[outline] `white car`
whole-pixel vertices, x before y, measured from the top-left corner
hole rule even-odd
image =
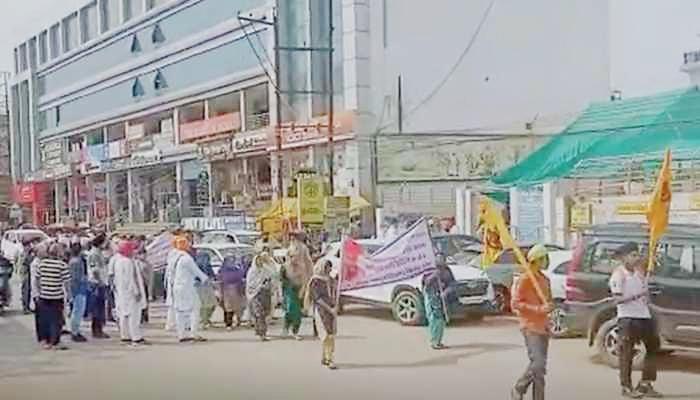
[[[27,240],[38,239],[42,241],[51,239],[44,231],[36,229],[17,229],[15,230],[8,230],[3,234],[2,241],[0,245],[2,252],[2,254],[12,262],[14,262],[16,258],[23,250],[23,242]]]
[[[204,252],[209,254],[211,264],[213,268],[214,272],[218,274],[219,270],[223,263],[224,258],[230,256],[238,257],[247,256],[252,259],[254,252],[253,246],[245,244],[221,243],[208,243],[204,244],[200,243],[193,246],[198,252]]]
[[[354,304],[362,304],[391,309],[396,320],[404,325],[421,325],[424,321],[423,301],[421,291],[422,276],[418,276],[404,281],[344,292],[341,298],[341,305]],[[470,316],[478,318],[492,313],[493,309],[494,292],[493,287],[487,276],[482,270],[466,265],[449,264],[450,268],[455,278],[457,287],[455,292],[458,300],[458,306],[451,310],[455,314]],[[327,260],[332,264],[334,275],[338,273],[340,266],[340,252],[341,244],[337,242],[329,244],[322,258]],[[384,243],[375,239],[357,241],[370,254],[380,249]]]
[[[255,243],[261,236],[261,232],[239,230],[235,231],[219,230],[207,230],[199,233],[200,238],[198,243],[206,244],[221,243],[254,245]]]

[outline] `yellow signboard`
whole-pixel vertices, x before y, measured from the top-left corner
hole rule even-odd
[[[325,201],[323,178],[313,177],[299,178],[299,188],[298,192],[300,215],[302,223],[319,224],[324,223]]]
[[[616,213],[619,215],[642,215],[646,214],[647,208],[648,207],[647,203],[642,201],[636,202],[622,202],[617,204],[616,209]]]
[[[586,227],[592,225],[592,204],[576,204],[571,207],[570,214],[570,224],[572,228]]]
[[[700,194],[694,194],[690,199],[690,209],[693,210],[700,210]]]

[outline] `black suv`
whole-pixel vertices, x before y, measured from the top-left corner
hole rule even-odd
[[[615,223],[606,225],[595,226],[583,232],[582,237],[570,266],[567,278],[565,311],[567,324],[571,330],[588,336],[590,346],[595,345],[603,361],[612,366],[617,366],[617,347],[616,308],[612,301],[608,282],[613,271],[619,264],[611,257],[616,248],[630,241],[638,243],[642,255],[648,251],[648,228],[645,224],[623,223]],[[667,350],[685,349],[700,350],[700,225],[671,225],[661,241],[656,260],[656,268],[649,284],[651,299],[650,309],[657,324],[663,347]],[[644,350],[641,344],[635,353],[635,367],[640,367],[644,356]]]

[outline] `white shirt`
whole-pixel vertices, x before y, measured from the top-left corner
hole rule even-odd
[[[610,288],[613,294],[620,295],[624,298],[629,298],[644,293],[647,289],[646,279],[643,273],[639,271],[630,272],[625,267],[618,267],[612,275],[609,282]],[[647,296],[616,305],[618,318],[650,319],[651,315],[649,310]]]

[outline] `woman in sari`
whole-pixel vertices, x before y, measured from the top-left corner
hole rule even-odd
[[[453,284],[455,280],[451,271],[442,257],[437,257],[436,261],[437,269],[424,275],[422,281],[424,300],[425,312],[428,323],[428,331],[430,338],[430,345],[435,350],[441,350],[447,348],[442,342],[445,328],[449,317],[447,299],[448,291],[452,289]]]
[[[330,369],[337,369],[334,363],[335,337],[337,333],[337,316],[335,308],[336,301],[333,289],[334,285],[330,275],[332,267],[331,263],[326,260],[321,260],[314,266],[314,274],[310,280],[306,291],[305,302],[305,308],[311,312],[315,319],[321,321],[320,325],[322,333],[322,365],[326,366]]]
[[[217,303],[215,294],[213,281],[215,277],[215,274],[211,265],[210,254],[200,251],[195,254],[195,262],[200,270],[209,278],[206,282],[196,281],[197,291],[201,303],[200,310],[201,325],[203,329],[207,329],[212,325],[211,321],[211,317],[216,308]]]
[[[223,264],[219,272],[218,280],[220,285],[221,301],[221,306],[224,311],[224,320],[227,330],[233,330],[233,318],[236,317],[236,327],[240,327],[242,320],[242,315],[246,305],[245,292],[245,286],[246,270],[241,263],[232,256],[228,256],[223,259]]]
[[[255,332],[261,341],[269,341],[267,334],[267,317],[270,312],[271,306],[271,301],[272,281],[274,277],[274,263],[267,249],[263,249],[254,259],[246,277],[246,295],[251,316],[254,322]]]
[[[281,278],[283,293],[285,313],[283,336],[288,336],[290,329],[296,340],[303,340],[299,333],[303,315],[302,308],[303,291],[307,286],[308,282],[312,274],[313,264],[310,256],[308,247],[303,243],[303,233],[297,233],[293,238],[288,251],[288,261],[281,272]]]

